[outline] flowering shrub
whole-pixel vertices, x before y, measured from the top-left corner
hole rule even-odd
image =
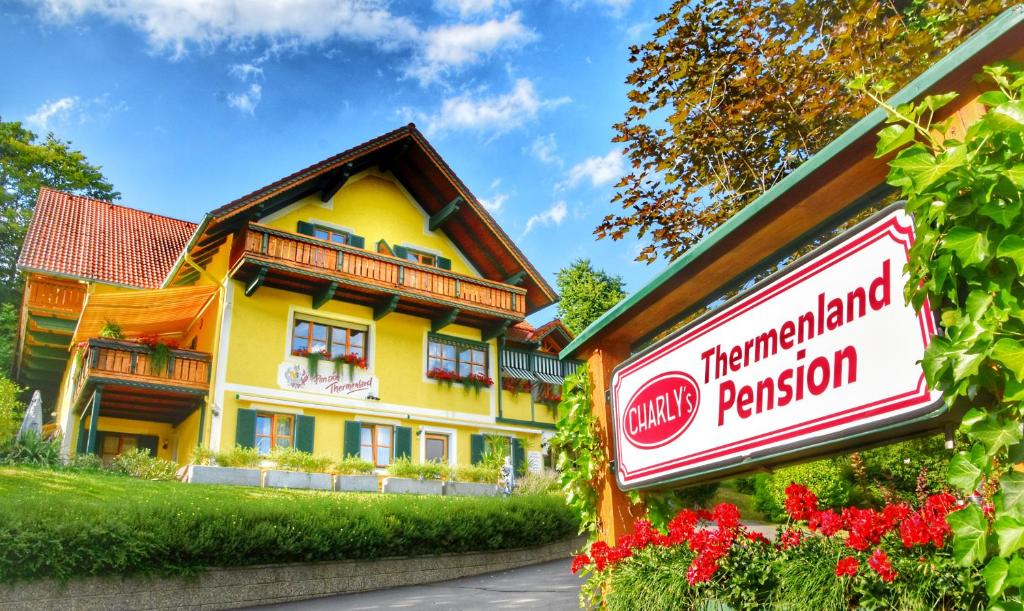
[[[977,571],[964,571],[953,562],[947,516],[963,504],[947,492],[931,495],[917,509],[907,504],[890,504],[879,510],[858,508],[820,509],[816,495],[806,487],[792,482],[786,489],[785,508],[791,522],[778,530],[775,543],[740,523],[739,510],[732,504],[720,504],[712,510],[681,510],[669,523],[665,533],[654,528],[648,520],[636,520],[632,534],[621,536],[613,547],[599,540],[573,559],[572,571],[590,576],[580,595],[586,605],[601,601],[610,608],[695,608],[722,603],[738,610],[777,606],[781,608],[983,608],[985,599]]]

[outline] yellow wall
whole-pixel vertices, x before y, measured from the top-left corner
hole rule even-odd
[[[377,240],[384,239],[390,246],[403,245],[437,253],[452,260],[452,272],[480,277],[465,261],[452,241],[441,230],[430,232],[427,225],[428,217],[423,210],[391,176],[374,171],[367,171],[350,179],[328,204],[321,203],[318,196],[311,196],[287,208],[285,214],[260,222],[283,231],[296,232],[298,221],[319,222],[349,230],[365,238],[366,249],[376,251]]]

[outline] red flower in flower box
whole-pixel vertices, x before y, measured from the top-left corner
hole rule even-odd
[[[449,383],[460,380],[457,372],[441,368],[434,368],[429,370],[426,374],[428,378],[435,379]]]
[[[460,380],[466,383],[477,386],[489,387],[493,385],[493,380],[484,373],[472,373]]]
[[[367,369],[367,362],[366,358],[354,353],[348,353],[335,358],[345,364],[354,366],[363,369]]]

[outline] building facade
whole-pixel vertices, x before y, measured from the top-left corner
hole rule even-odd
[[[542,466],[563,375],[574,365],[556,357],[572,337],[558,320],[534,329],[524,317],[553,303],[558,296],[414,126],[408,125],[304,169],[208,213],[198,225],[43,188],[18,265],[26,277],[16,374],[23,385],[42,390],[51,428],[62,435],[67,453],[92,452],[107,459],[133,446],[184,464],[198,445],[221,451],[238,443],[265,452],[289,446],[332,458],[358,454],[382,469],[398,457],[465,465],[479,459],[496,435],[509,438],[514,461],[522,469]]]

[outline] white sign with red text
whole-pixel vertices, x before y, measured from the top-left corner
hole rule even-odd
[[[901,422],[939,408],[940,393],[928,388],[919,362],[936,328],[927,303],[918,314],[903,300],[904,268],[913,239],[911,218],[901,209],[886,213],[812,255],[619,366],[612,375],[616,473],[620,488],[634,489],[709,472],[740,461],[782,456],[850,435]]]

